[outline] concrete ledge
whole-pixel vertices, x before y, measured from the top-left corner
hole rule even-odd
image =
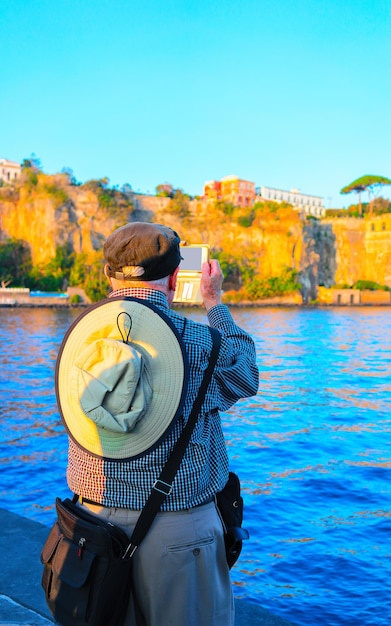
[[[49,528],[43,525],[0,508],[0,626],[48,626],[54,623],[46,604],[41,584],[42,567],[40,561],[41,550],[49,532]],[[235,626],[295,626],[290,622],[275,616],[258,605],[244,600],[237,600]]]
[[[41,585],[42,567],[40,561],[41,550],[48,534],[48,527],[7,511],[0,509],[0,623],[11,625],[28,624],[35,626],[54,623],[47,607]]]

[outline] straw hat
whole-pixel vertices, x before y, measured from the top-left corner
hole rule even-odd
[[[56,365],[56,396],[62,419],[71,438],[82,448],[93,455],[112,460],[122,460],[136,458],[154,449],[169,432],[181,413],[186,395],[188,379],[188,368],[187,357],[179,335],[169,318],[158,308],[142,300],[121,297],[108,299],[90,308],[71,325],[62,343]]]

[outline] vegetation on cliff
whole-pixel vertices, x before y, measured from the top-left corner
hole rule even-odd
[[[359,214],[362,215],[362,210],[361,193],[364,191],[368,191],[369,201],[368,207],[371,218],[373,214],[373,202],[375,199],[375,194],[382,186],[391,184],[391,180],[383,176],[375,175],[364,175],[349,184],[341,189],[341,194],[348,194],[352,192],[358,193],[359,199]]]
[[[102,249],[105,237],[117,227],[135,218],[131,192],[110,188],[107,179],[93,180],[81,185],[75,184],[69,171],[50,176],[43,173],[34,164],[26,163],[20,181],[13,187],[0,188],[0,214],[2,218],[0,280],[35,289],[50,291],[64,290],[68,285],[82,287],[93,301],[107,294],[107,286],[102,272],[103,262]],[[218,202],[213,205],[191,204],[189,196],[179,189],[175,189],[162,210],[157,210],[152,217],[153,221],[166,223],[179,232],[182,239],[193,243],[206,242],[210,244],[212,255],[219,259],[226,277],[225,290],[232,293],[230,297],[251,300],[299,291],[300,249],[297,243],[301,235],[301,219],[291,206],[274,203],[260,203],[250,208],[239,208],[224,202]],[[271,239],[280,246],[276,259],[270,256]]]
[[[207,204],[167,185],[158,185],[156,201],[152,210],[146,211],[133,206],[134,196],[128,184],[120,189],[110,187],[108,179],[90,180],[83,184],[76,182],[70,169],[54,175],[45,175],[35,162],[25,162],[21,179],[14,185],[0,187],[0,281],[11,286],[25,286],[35,290],[54,291],[65,290],[68,285],[82,287],[93,302],[107,294],[107,284],[103,274],[103,244],[107,236],[118,226],[135,219],[166,223],[173,228],[189,243],[209,243],[213,257],[219,259],[225,276],[224,289],[227,301],[252,301],[302,292],[305,302],[315,298],[318,285],[330,287],[339,282],[351,286],[359,280],[383,283],[364,266],[357,268],[356,257],[344,265],[340,251],[345,236],[341,228],[336,231],[329,223],[316,219],[305,219],[289,204],[266,201],[244,209],[222,201]],[[386,213],[391,211],[389,202],[379,198],[372,203],[372,212]],[[356,216],[354,207],[343,216]],[[364,229],[359,243],[363,249]],[[353,264],[357,272],[351,272],[349,263]]]
[[[357,218],[363,218],[367,217],[369,218],[380,215],[391,213],[391,202],[383,197],[379,197],[372,200],[372,203],[367,202],[363,202],[360,204],[352,204],[346,209],[327,209],[325,217],[340,217],[344,218],[348,217]]]
[[[132,199],[127,188],[120,190],[110,187],[108,179],[90,180],[82,185],[76,183],[70,170],[54,175],[45,175],[35,161],[25,160],[20,180],[12,185],[5,185],[0,188],[0,280],[12,286],[24,286],[34,290],[51,291],[65,290],[68,285],[77,285],[84,288],[93,301],[105,294],[106,286],[102,276],[102,246],[109,233],[129,220],[133,211]]]

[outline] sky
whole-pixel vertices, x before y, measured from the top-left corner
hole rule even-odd
[[[108,176],[111,185],[130,184],[135,192],[154,193],[157,185],[167,182],[192,195],[201,195],[205,181],[234,174],[257,185],[323,196],[325,208],[346,207],[358,200],[355,194],[341,195],[340,189],[365,173],[391,177],[391,0],[165,0],[0,0],[0,157],[19,162],[35,154],[45,172],[51,174],[70,167],[79,182]],[[380,190],[383,196],[391,199],[391,185]]]

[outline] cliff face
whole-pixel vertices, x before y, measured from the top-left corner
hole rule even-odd
[[[332,228],[336,241],[336,265],[335,284],[352,284],[359,280],[371,280],[391,287],[391,214],[386,214],[369,219],[342,218],[325,222]]]
[[[238,209],[230,215],[210,209],[197,201],[192,201],[190,215],[184,218],[172,212],[168,199],[150,198],[145,204],[141,195],[132,204],[132,197],[116,192],[108,198],[99,186],[71,186],[63,175],[49,176],[40,173],[34,186],[23,186],[18,189],[3,189],[0,193],[0,236],[23,240],[30,246],[33,265],[47,264],[55,255],[57,246],[67,245],[76,252],[89,254],[101,249],[106,238],[117,226],[134,219],[162,222],[174,228],[189,243],[209,243],[213,248],[225,251],[227,258],[239,260],[240,267],[262,278],[279,275],[286,267],[294,267],[300,274],[304,299],[316,298],[318,285],[329,287],[336,284],[352,285],[358,280],[369,280],[391,286],[391,215],[387,214],[369,219],[342,218],[319,221],[315,220],[303,221],[295,210],[288,207],[265,207],[252,213],[250,222],[246,223],[251,211]]]
[[[303,247],[301,261],[301,271],[300,280],[302,287],[303,300],[306,302],[317,297],[317,290],[319,285],[330,287],[335,283],[336,263],[336,238],[331,225],[313,220],[303,223]]]
[[[57,246],[68,244],[76,253],[84,252],[88,253],[101,249],[106,238],[116,227],[130,219],[132,207],[120,207],[120,211],[112,215],[100,206],[99,197],[96,191],[66,184],[65,177],[61,175],[53,176],[39,175],[37,183],[33,188],[22,187],[0,198],[0,234],[25,241],[30,247],[33,265],[45,264],[55,256]]]
[[[176,230],[180,234],[181,238],[193,244],[201,242],[209,244],[217,250],[222,250],[228,259],[237,259],[244,270],[252,271],[261,278],[279,275],[286,267],[293,267],[299,271],[302,267],[303,242],[303,225],[297,212],[290,208],[278,208],[266,209],[254,214],[251,225],[241,225],[241,220],[252,213],[247,209],[235,209],[234,215],[225,215],[221,212],[215,211],[199,202],[193,201],[191,208],[192,215],[183,221],[166,210],[160,210],[155,213],[155,221],[162,221]]]

